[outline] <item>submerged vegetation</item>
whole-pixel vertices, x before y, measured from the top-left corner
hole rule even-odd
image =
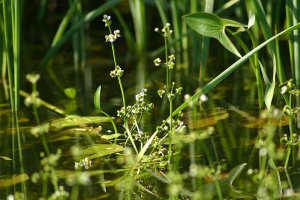
[[[35,1],[39,7],[34,11],[22,1],[0,1],[0,61],[1,65],[0,122],[0,199],[298,199],[300,190],[299,174],[300,154],[299,148],[300,112],[300,2],[291,0],[266,1],[256,0],[204,1],[148,0],[114,0],[92,3],[76,0],[66,2],[46,1]],[[27,14],[37,16],[34,24],[25,18]],[[43,29],[49,25],[49,32]]]

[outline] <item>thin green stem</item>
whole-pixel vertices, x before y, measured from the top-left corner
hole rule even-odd
[[[113,127],[115,133],[119,133],[118,132],[117,128],[112,118],[105,112],[101,110],[100,113],[104,114],[107,118],[108,117]]]
[[[169,133],[169,140],[168,155],[168,162],[170,170],[171,170],[171,165],[172,153],[173,155],[172,151],[172,147],[173,133],[172,117],[173,108],[173,104],[172,99],[169,99],[169,115],[170,123],[169,121],[170,126]]]
[[[35,98],[33,103],[32,104],[33,114],[37,125],[40,126],[40,119],[39,119],[37,107],[36,102],[36,100],[39,98],[35,96],[36,97],[32,97]],[[45,151],[47,155],[50,155],[50,151],[47,144],[46,138],[43,132],[41,135],[41,137],[42,143]],[[32,85],[32,93],[35,94],[37,93],[36,85],[34,82]]]
[[[138,152],[138,150],[133,139],[131,132],[128,125],[128,120],[126,108],[126,100],[124,91],[122,81],[120,76],[117,76],[118,81],[121,93],[122,99],[124,110],[124,125],[125,131],[128,135],[131,142],[136,152],[137,154]],[[113,57],[115,69],[118,67],[117,62],[115,50],[113,42],[111,42],[111,46]],[[112,30],[111,29],[108,25],[109,33],[112,34]]]
[[[169,93],[169,82],[170,84],[169,78],[169,74],[168,59],[168,48],[167,37],[164,37],[165,47],[165,60],[166,64],[165,62],[166,72],[166,89],[167,91],[165,92]]]

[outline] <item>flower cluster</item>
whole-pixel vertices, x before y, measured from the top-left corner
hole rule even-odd
[[[168,59],[166,63],[165,64],[166,67],[168,67],[168,69],[173,69],[175,65],[175,57],[172,53],[169,57],[168,55]],[[153,61],[155,66],[160,66],[162,61],[160,58],[157,58]]]
[[[36,105],[34,106],[39,107],[41,103],[41,100],[39,98],[39,92],[35,91],[33,92],[28,96],[25,98],[24,102],[25,106],[29,107],[31,105]]]
[[[112,33],[108,35],[105,35],[105,42],[111,42],[111,43],[115,41],[118,37],[121,37],[120,30],[114,30],[114,31],[113,35]]]
[[[83,159],[78,163],[79,162],[75,162],[75,166],[74,167],[75,169],[79,169],[83,167],[86,169],[89,169],[92,165],[92,161],[88,158],[87,157]]]
[[[28,74],[27,73],[26,78],[30,83],[35,84],[36,84],[40,77],[40,75],[38,74]]]
[[[293,133],[289,139],[287,134],[283,134],[285,135],[280,139],[281,143],[282,143],[288,146],[294,146],[298,144],[298,139],[299,141],[298,135],[295,133]]]
[[[67,199],[69,197],[69,193],[66,191],[65,191],[63,186],[59,186],[58,190],[55,191],[49,198],[49,200],[65,199]]]
[[[163,87],[165,88],[157,91],[160,98],[162,98],[163,94],[167,93],[165,94],[167,94],[167,98],[170,100],[173,100],[177,94],[180,95],[182,91],[182,87],[174,88],[175,84],[175,82],[172,82],[172,86],[170,92],[168,92],[166,86]]]
[[[146,95],[147,89],[143,88],[145,89],[141,89],[143,90],[138,94],[135,96],[136,102],[143,102]]]
[[[146,103],[145,100],[147,89],[142,89],[142,91],[134,97],[137,99],[135,104],[131,106],[127,106],[126,109],[126,111],[124,107],[117,111],[117,116],[120,117],[124,117],[124,116],[126,112],[126,117],[130,117],[135,116],[143,114],[141,113],[150,112],[153,108],[155,106],[151,103]]]
[[[160,33],[163,37],[167,37],[171,35],[173,32],[174,31],[169,28],[171,27],[170,23],[166,23],[166,24],[160,31],[159,28],[155,28],[154,31]]]
[[[173,69],[175,65],[175,61],[174,63],[175,59],[175,57],[172,53],[168,58],[168,60],[167,64],[166,64],[169,69]]]
[[[103,20],[101,20],[105,23],[105,27],[109,27],[111,25],[112,21],[111,20],[111,16],[104,14],[103,16]]]
[[[186,126],[182,120],[181,119],[183,115],[182,111],[181,113],[180,111],[177,116],[176,114],[176,118],[172,118],[172,130],[170,131],[174,131],[180,133],[184,133],[186,130]],[[159,132],[168,131],[170,130],[170,126],[171,122],[169,118],[168,120],[164,120],[162,121],[162,125],[157,127],[156,130]]]
[[[44,153],[40,153],[42,154],[40,155],[43,159],[41,161],[41,165],[42,165],[45,172],[47,172],[54,168],[57,164],[59,159],[60,159],[62,152],[60,149],[58,149],[56,154],[51,154],[47,157],[46,158]]]
[[[38,138],[39,136],[49,132],[50,126],[50,124],[48,123],[47,123],[31,128],[30,132],[34,137]]]
[[[88,185],[90,182],[90,176],[88,172],[84,172],[80,171],[79,173],[75,173],[69,174],[66,178],[66,182],[68,186],[73,186],[77,184],[82,185]]]
[[[117,77],[121,77],[123,74],[124,70],[121,69],[120,66],[116,66],[116,68],[112,71],[110,72],[110,76],[113,78]]]

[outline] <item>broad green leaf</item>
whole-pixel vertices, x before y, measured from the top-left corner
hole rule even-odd
[[[240,54],[236,48],[227,36],[225,32],[225,28],[228,27],[233,27],[240,28],[247,27],[247,26],[238,22],[231,20],[221,18],[216,15],[208,13],[198,12],[200,13],[194,13],[183,16],[184,21],[195,31],[200,34],[205,36],[214,38],[216,39],[228,50],[239,57],[241,57],[241,55]]]
[[[71,87],[73,88],[68,88],[64,89],[64,92],[67,97],[71,99],[74,99],[76,96],[76,88],[75,88]]]
[[[0,179],[0,188],[12,186],[17,184],[20,183],[27,181],[29,178],[30,177],[26,174],[22,174],[20,175],[14,175],[10,178],[2,179]]]
[[[110,118],[109,117],[97,116],[83,116],[71,115],[64,118],[54,120],[50,123],[50,127],[53,129],[58,130],[65,128],[67,128],[77,126],[91,124],[97,124],[106,122],[110,122]]]
[[[98,111],[102,110],[101,107],[101,84],[97,89],[94,95],[94,105],[97,111],[98,109]]]
[[[123,151],[124,148],[122,146],[115,144],[95,144],[87,148],[82,150],[81,155],[82,160],[84,158],[92,159],[101,157],[115,153],[122,151]]]

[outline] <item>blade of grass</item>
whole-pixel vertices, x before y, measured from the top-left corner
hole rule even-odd
[[[21,2],[23,2],[18,0],[16,1],[12,1],[14,2],[13,9],[13,16],[14,14],[13,20],[14,18],[13,24],[14,22],[13,29],[13,35],[14,33],[13,40],[14,60],[14,81],[15,109],[16,111],[19,110],[20,106],[20,100],[19,96],[20,86],[20,43],[21,23]]]
[[[262,5],[261,0],[251,0],[251,10],[252,8],[255,13],[257,18],[257,20],[260,24],[262,31],[266,40],[272,37],[273,36],[270,25],[269,24],[267,20],[268,18],[266,14]],[[277,66],[277,74],[280,84],[284,82],[286,80],[284,71],[282,67],[280,56],[278,56],[277,57],[276,52],[278,52],[277,48],[275,41],[272,41],[268,47],[269,48],[269,52],[271,52],[272,57],[275,56],[276,60],[272,59],[273,63],[273,67]]]

